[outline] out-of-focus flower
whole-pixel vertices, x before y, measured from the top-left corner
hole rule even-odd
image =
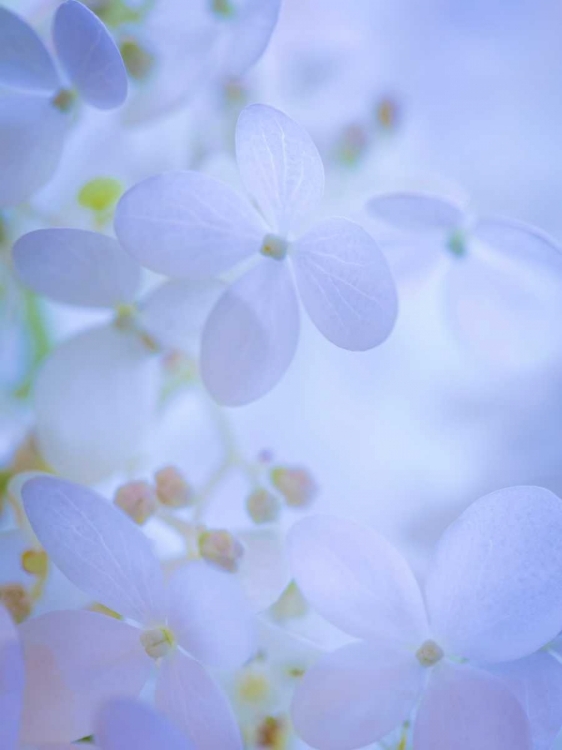
[[[155,480],[157,497],[161,504],[172,508],[178,508],[189,506],[194,501],[194,494],[192,489],[180,471],[175,466],[166,466],[156,472],[154,476]]]
[[[299,336],[299,310],[293,275],[303,304],[315,325],[329,341],[347,350],[368,350],[383,342],[392,331],[398,311],[395,287],[384,257],[371,236],[355,223],[338,217],[319,222],[309,231],[295,239],[304,222],[313,220],[324,191],[324,173],[321,158],[308,133],[284,114],[266,105],[252,105],[241,112],[236,131],[236,150],[241,179],[261,211],[258,215],[252,204],[223,183],[196,172],[173,172],[143,181],[123,195],[116,210],[115,230],[122,243],[138,261],[159,273],[192,279],[205,279],[227,271],[243,261],[255,261],[222,295],[205,324],[202,341],[201,368],[203,380],[216,401],[229,406],[246,404],[265,394],[280,380],[294,356]]]
[[[375,532],[348,521],[327,516],[310,517],[296,524],[289,537],[295,579],[309,601],[324,617],[359,641],[333,652],[306,673],[294,696],[293,717],[298,733],[312,746],[329,750],[350,750],[379,740],[409,717],[418,702],[413,738],[415,750],[490,748],[496,750],[506,747],[531,750],[535,734],[552,742],[562,723],[561,703],[549,703],[540,714],[533,710],[536,700],[520,703],[515,696],[541,689],[541,679],[551,680],[550,670],[557,671],[556,691],[562,686],[562,665],[543,664],[532,655],[559,632],[562,621],[562,554],[557,540],[562,532],[562,502],[553,493],[541,488],[521,487],[498,491],[475,502],[443,535],[427,578],[424,597],[406,561],[389,542]],[[525,659],[531,669],[523,690],[513,692],[509,683],[486,669],[488,663],[525,672]]]
[[[283,467],[279,466],[271,470],[271,482],[282,495],[289,506],[301,508],[309,505],[314,499],[318,490],[317,486],[309,472],[305,468],[297,467]]]
[[[279,517],[280,509],[280,504],[278,498],[271,492],[264,488],[258,488],[249,495],[246,501],[246,507],[249,515],[255,523],[260,524],[274,522]]]
[[[155,488],[145,481],[139,480],[126,483],[117,489],[113,503],[129,516],[133,520],[140,525],[144,524],[156,511],[158,506],[158,498]]]
[[[536,366],[539,359],[557,356],[560,342],[556,322],[562,310],[562,249],[556,241],[537,228],[524,223],[493,216],[478,218],[472,216],[464,206],[447,198],[421,193],[393,193],[376,196],[367,203],[366,212],[379,223],[379,228],[388,232],[386,252],[392,267],[394,254],[402,259],[401,266],[405,273],[426,274],[439,264],[447,265],[445,298],[446,302],[446,321],[464,344],[489,361],[509,367]]]
[[[51,558],[70,579],[97,601],[136,624],[87,611],[55,611],[25,622],[20,628],[26,663],[27,678],[22,727],[23,738],[30,742],[68,742],[92,733],[96,712],[110,697],[139,695],[155,664],[159,666],[155,699],[156,705],[182,729],[196,746],[241,748],[239,733],[226,697],[201,664],[223,668],[241,665],[252,655],[255,645],[252,622],[235,577],[199,562],[184,566],[164,585],[163,573],[146,537],[126,516],[95,493],[80,486],[53,478],[31,479],[23,488],[24,504],[32,526]]]
[[[22,18],[5,8],[0,8],[0,84],[4,87],[0,96],[0,167],[3,177],[0,189],[0,205],[13,206],[25,200],[51,177],[59,161],[77,96],[93,107],[104,110],[120,106],[127,97],[127,74],[120,54],[112,38],[96,15],[77,0],[66,0],[58,8],[54,18],[52,32],[60,71],[40,37]]]
[[[155,416],[160,389],[161,371],[159,352],[170,348],[194,353],[204,317],[219,294],[221,285],[211,282],[198,286],[176,282],[164,283],[136,303],[141,273],[139,266],[112,237],[96,232],[62,228],[37,230],[22,236],[13,247],[14,265],[19,278],[36,292],[65,304],[106,309],[115,316],[112,323],[87,330],[64,342],[47,358],[35,382],[36,433],[41,453],[51,467],[66,477],[86,482],[96,481],[119,469],[125,469],[139,453]]]

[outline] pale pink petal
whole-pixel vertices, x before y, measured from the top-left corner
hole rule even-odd
[[[53,742],[68,742],[90,735],[93,731],[94,716],[102,704],[110,698],[118,696],[137,696],[147,681],[153,662],[140,643],[140,632],[137,628],[110,617],[92,612],[76,610],[52,612],[24,622],[19,628],[24,652],[26,675],[22,732],[23,740],[30,743]]]
[[[353,750],[378,741],[408,718],[413,709],[422,689],[425,672],[412,654],[391,649],[375,649],[366,644],[358,643],[346,646],[325,657],[307,671],[296,689],[292,707],[292,717],[297,733],[310,745],[321,750]]]
[[[497,677],[465,665],[457,666],[443,664],[434,670],[418,709],[414,730],[413,746],[418,750],[532,750],[529,726],[523,708],[509,689]]]
[[[199,663],[181,652],[177,652],[164,660],[159,674],[156,691],[156,706],[187,735],[195,747],[204,750],[242,750],[242,740],[232,709],[225,694]]]
[[[294,577],[299,587],[314,609],[339,628],[355,637],[376,641],[392,642],[406,645],[415,650],[428,637],[428,628],[423,599],[418,585],[407,563],[401,555],[388,541],[373,530],[346,519],[316,514],[299,522],[289,531],[288,544]]]
[[[180,568],[171,578],[168,589],[169,605],[168,624],[182,647],[204,664],[223,668],[233,668],[242,664],[251,657],[256,647],[255,632],[250,610],[237,577],[233,574],[214,567],[204,561],[193,561]]]

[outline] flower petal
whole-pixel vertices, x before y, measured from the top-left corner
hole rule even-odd
[[[431,194],[410,192],[399,192],[379,195],[370,199],[366,205],[366,209],[371,216],[395,229],[410,232],[452,232],[463,224],[464,212],[461,206],[448,199]]]
[[[302,220],[317,209],[324,193],[324,170],[321,158],[315,145],[306,130],[281,112],[266,105],[255,104],[244,109],[239,117],[236,130],[236,154],[242,180],[248,192],[253,196],[269,224],[280,234],[284,236],[299,226]]]
[[[128,517],[93,491],[68,481],[51,477],[39,477],[26,482],[22,491],[24,506],[33,529],[42,545],[57,566],[72,582],[99,602],[120,614],[146,624],[163,622],[164,610],[162,573],[149,541]]]
[[[125,193],[117,207],[115,217],[115,231],[123,246],[143,265],[155,271],[169,276],[193,279],[210,278],[223,272],[260,249],[265,230],[250,203],[225,184],[209,176],[193,171],[178,171],[165,173],[142,181]]]
[[[22,701],[24,685],[24,667],[21,646],[16,628],[7,610],[0,603],[0,747],[4,750],[15,750],[19,745],[20,721],[22,709]]]
[[[279,382],[292,360],[298,343],[299,327],[299,310],[293,282],[285,263],[267,259],[238,279],[223,295],[209,317],[203,331],[201,361],[201,372],[205,384],[216,401],[228,407],[246,404],[263,396]]]
[[[288,547],[296,582],[312,606],[324,617],[337,627],[355,637],[374,641],[379,640],[417,648],[427,637],[428,629],[423,600],[419,587],[406,561],[386,539],[370,529],[343,518],[318,515],[304,519],[293,526],[288,537]]]
[[[99,233],[81,230],[61,228],[35,230],[24,235],[14,244],[13,257],[15,268],[22,282],[38,293],[67,304],[100,307],[112,306],[133,301],[140,282],[140,268],[134,260],[123,251],[115,239]]]
[[[0,7],[0,81],[2,85],[29,90],[53,92],[60,83],[53,61],[42,40],[30,25],[22,18],[4,7]]]
[[[242,750],[242,742],[236,720],[225,694],[197,661],[178,651],[162,663],[156,689],[156,706],[186,734],[195,747],[207,750]]]
[[[419,706],[414,727],[413,747],[417,750],[492,750],[531,750],[529,725],[522,707],[509,689],[497,678],[485,672],[466,666],[454,666],[445,664],[435,669]]]
[[[62,152],[70,118],[52,105],[47,98],[29,94],[12,93],[0,95],[0,172],[2,176],[0,183],[0,206],[15,206],[27,199],[51,178],[59,162]]]
[[[514,487],[490,494],[473,503],[445,532],[438,545],[427,583],[426,599],[434,637],[447,652],[481,662],[509,661],[532,653],[554,638],[559,631],[562,620],[562,550],[560,543],[562,532],[562,501],[548,490],[536,487]]]
[[[209,280],[200,282],[180,281],[170,281],[159,286],[144,299],[140,306],[139,322],[144,331],[160,345],[196,356],[199,350],[202,331],[210,311],[224,289],[224,285],[216,281]]]
[[[248,0],[236,15],[229,29],[229,43],[225,51],[224,58],[225,73],[230,77],[237,77],[241,76],[256,63],[265,51],[276,26],[281,5],[281,0]]]
[[[551,750],[562,725],[562,664],[550,654],[545,652],[538,652],[526,658],[504,664],[494,665],[492,671],[508,685],[524,708],[530,724],[534,750]]]
[[[104,25],[95,14],[84,5],[76,0],[65,0],[56,11],[53,27],[53,38],[60,62],[71,81],[86,101],[93,106],[103,110],[116,108],[124,102],[127,96],[128,80],[125,66],[120,53],[113,39]]]
[[[102,750],[160,750],[194,750],[193,744],[173,725],[147,705],[135,700],[124,698],[116,698],[105,704],[99,712],[96,718],[94,734],[97,746]]]
[[[285,548],[284,539],[278,531],[271,529],[252,529],[247,531],[237,532],[236,537],[242,544],[244,548],[244,554],[239,564],[238,575],[243,589],[252,609],[256,612],[260,612],[274,604],[290,582],[291,577],[289,564]]]
[[[562,249],[554,239],[540,229],[522,222],[494,217],[490,217],[479,220],[471,231],[471,237],[506,255],[510,259],[532,263],[539,263],[559,273],[562,269]]]
[[[137,628],[110,617],[91,612],[78,610],[52,612],[24,622],[20,627],[27,676],[22,724],[23,741],[32,743],[68,742],[92,734],[95,714],[104,702],[115,696],[138,696],[147,680],[153,663],[141,645]]]
[[[382,343],[392,331],[398,312],[398,303],[395,285],[386,260],[371,236],[358,225],[345,219],[334,218],[319,223],[309,232],[294,243],[292,256],[297,284],[303,303],[315,325],[328,340],[342,348],[363,351]]]
[[[310,746],[327,750],[353,750],[378,741],[408,718],[414,707],[423,686],[424,671],[413,655],[389,649],[379,650],[363,643],[354,643],[339,649],[323,658],[306,672],[295,692],[292,707],[292,718],[297,732]]]
[[[160,375],[160,361],[141,341],[138,334],[120,330],[113,326],[102,326],[81,333],[61,345],[49,356],[38,375],[35,386],[35,401],[38,439],[42,456],[60,474],[77,481],[92,483],[128,466],[140,451],[154,418],[159,393]]]
[[[168,590],[169,605],[168,622],[180,645],[198,660],[207,665],[223,668],[233,668],[241,665],[251,657],[256,647],[256,641],[252,617],[238,580],[234,574],[213,567],[204,561],[193,561],[180,568],[170,579]]]

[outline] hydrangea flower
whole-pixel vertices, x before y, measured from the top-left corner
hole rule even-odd
[[[190,0],[189,6],[182,0],[160,0],[150,5],[145,13],[141,7],[135,14],[137,19],[127,19],[116,27],[116,36],[130,75],[136,85],[125,112],[127,122],[137,122],[161,115],[183,104],[191,97],[201,92],[215,94],[217,87],[225,87],[230,81],[239,79],[257,62],[266,49],[276,26],[282,0]]]
[[[20,627],[28,677],[23,710],[22,732],[25,742],[68,742],[92,733],[95,714],[108,698],[138,695],[157,664],[155,705],[185,732],[196,746],[216,749],[241,747],[238,729],[226,697],[202,665],[225,669],[241,665],[253,654],[255,643],[252,621],[235,577],[198,562],[182,567],[165,585],[163,573],[147,539],[132,521],[94,492],[64,480],[45,477],[29,480],[22,489],[24,504],[31,524],[47,553],[68,578],[96,601],[127,619],[118,619],[86,610],[54,611],[23,623]]]
[[[57,57],[55,61],[34,29],[21,18],[4,7],[0,8],[0,85],[6,88],[0,97],[0,167],[3,177],[0,189],[0,205],[16,205],[26,199],[50,178],[60,159],[75,97],[79,95],[87,104],[102,110],[112,109],[121,105],[126,99],[128,86],[126,70],[118,49],[101,21],[84,5],[76,0],[66,0],[58,8],[54,18],[52,31]]]
[[[298,294],[313,323],[328,340],[344,349],[363,351],[379,345],[390,335],[398,312],[395,287],[386,262],[371,236],[356,223],[342,218],[323,219],[302,235],[302,224],[312,222],[324,192],[324,169],[318,152],[308,133],[284,114],[266,105],[251,105],[240,114],[236,130],[236,155],[242,183],[261,211],[261,216],[251,202],[220,181],[193,171],[166,173],[143,181],[124,194],[116,209],[115,230],[124,247],[142,264],[159,273],[194,280],[215,277],[244,262],[253,264],[230,285],[211,313],[202,332],[201,376],[217,402],[230,406],[246,404],[267,393],[281,378],[294,356],[300,331]]]
[[[137,455],[154,418],[160,389],[160,351],[171,349],[195,354],[205,316],[222,288],[215,282],[195,285],[188,282],[165,282],[138,300],[141,277],[141,268],[120,246],[115,238],[91,231],[63,228],[37,230],[24,235],[13,246],[13,261],[18,278],[34,291],[60,303],[112,311],[115,319],[111,323],[86,330],[59,345],[47,359],[37,377],[34,390],[37,436],[42,455],[53,468],[68,478],[89,483],[127,466]]]
[[[555,686],[557,696],[562,688],[562,664],[534,654],[557,635],[562,625],[562,501],[548,490],[534,487],[516,487],[495,492],[475,502],[443,534],[427,577],[424,595],[405,560],[393,546],[375,532],[349,521],[325,516],[310,517],[298,523],[290,533],[289,542],[295,578],[304,595],[322,616],[357,640],[322,659],[306,673],[294,696],[293,718],[297,732],[312,746],[327,750],[351,750],[379,740],[416,711],[413,738],[414,750],[525,750],[549,747],[562,723],[562,701],[544,701],[544,685]],[[522,683],[516,691],[511,687],[518,677]],[[516,699],[528,693],[523,703]]]
[[[535,367],[538,359],[556,355],[559,349],[557,320],[562,311],[562,250],[556,241],[534,226],[496,216],[474,217],[465,205],[447,198],[427,193],[385,193],[373,198],[366,204],[366,211],[388,235],[388,259],[396,255],[405,274],[426,275],[440,263],[444,266],[446,260],[445,293],[447,321],[463,342],[493,362],[521,367],[524,363]]]

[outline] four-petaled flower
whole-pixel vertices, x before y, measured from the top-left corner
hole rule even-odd
[[[195,280],[217,276],[245,262],[244,270],[221,297],[206,322],[202,340],[201,369],[206,386],[217,401],[230,406],[246,404],[267,393],[281,378],[294,356],[299,334],[299,307],[295,286],[313,323],[329,341],[348,350],[368,350],[383,342],[392,330],[398,312],[395,287],[386,262],[372,237],[358,225],[344,218],[323,219],[301,235],[302,222],[310,222],[318,208],[324,191],[324,170],[318,151],[307,132],[284,114],[266,105],[252,105],[241,112],[236,129],[236,155],[242,183],[261,211],[227,185],[204,174],[189,171],[168,173],[140,182],[123,196],[116,209],[115,230],[124,247],[146,267],[169,276]]]
[[[297,732],[312,746],[326,750],[353,750],[381,739],[417,710],[413,731],[414,750],[524,750],[549,748],[562,724],[562,699],[546,700],[545,691],[558,698],[562,695],[562,666],[546,653],[535,653],[556,636],[562,626],[562,501],[547,489],[519,487],[498,491],[475,502],[443,534],[427,578],[424,597],[410,568],[396,549],[378,533],[351,522],[327,516],[309,517],[292,529],[289,542],[296,582],[318,613],[358,640],[323,658],[306,673],[294,696],[293,719]]]

